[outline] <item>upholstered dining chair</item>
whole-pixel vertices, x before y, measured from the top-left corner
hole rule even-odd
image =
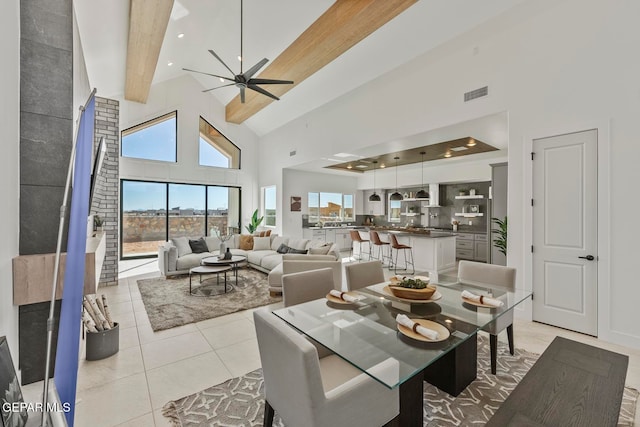
[[[366,287],[374,284],[384,282],[385,280],[383,267],[381,261],[376,260],[355,264],[351,264],[345,265],[346,280],[347,290],[351,291]]]
[[[350,230],[350,235],[352,243],[350,250],[350,258],[353,258],[354,246],[357,243],[359,246],[359,252],[358,261],[362,260],[364,253],[368,254],[368,258],[370,261],[372,257],[371,246],[371,242],[367,239],[363,239],[359,231],[357,230]],[[368,251],[363,253],[362,247],[363,243],[367,245]]]
[[[337,356],[332,354],[319,359],[316,347],[282,320],[268,310],[260,309],[253,313],[264,380],[265,399],[264,418],[264,426],[271,427],[275,411],[287,426],[299,426],[318,427],[331,426],[368,427],[385,425],[399,414],[399,403],[398,388],[388,389]],[[383,369],[399,369],[391,363]]]
[[[326,296],[335,286],[334,281],[333,268],[324,268],[320,269],[282,275],[283,294],[284,306],[286,307],[321,298]]]
[[[461,283],[502,289],[506,291],[515,291],[516,268],[462,260],[459,262],[458,273],[458,281]],[[512,356],[514,352],[513,323],[513,311],[510,310],[482,329],[490,334],[491,368],[491,373],[496,375],[498,334],[506,328],[510,353]]]
[[[379,260],[384,264],[387,259],[389,267],[392,263],[391,256],[390,242],[381,240],[378,232],[373,230],[369,232],[370,237],[370,241],[373,246],[378,248],[377,255],[375,255],[373,249],[371,249],[372,256]],[[390,248],[386,250],[385,248]]]

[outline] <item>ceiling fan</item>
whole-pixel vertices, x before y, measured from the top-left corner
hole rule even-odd
[[[231,86],[237,86],[240,90],[241,103],[245,103],[245,90],[250,89],[257,92],[279,101],[279,98],[258,85],[281,84],[293,84],[293,81],[256,78],[252,78],[269,60],[265,58],[243,73],[243,63],[244,59],[243,52],[243,0],[241,0],[241,13],[240,26],[241,30],[240,45],[240,74],[235,74],[227,64],[211,49],[208,50],[226,69],[230,71],[233,77],[227,77],[185,68],[183,70],[216,77],[224,81],[230,81],[232,83],[204,90],[202,92],[207,92],[221,88]]]

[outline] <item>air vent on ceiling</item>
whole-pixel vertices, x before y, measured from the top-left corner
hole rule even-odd
[[[295,156],[297,152],[296,150],[291,150],[293,151],[290,151],[289,155],[291,156]]]
[[[464,102],[467,102],[471,100],[486,96],[488,95],[488,86],[486,86],[481,88],[467,92],[464,95]]]

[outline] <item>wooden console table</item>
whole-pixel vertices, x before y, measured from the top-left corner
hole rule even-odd
[[[50,301],[51,297],[55,258],[55,252],[46,254],[24,255],[13,258],[13,305],[24,305]],[[84,285],[84,294],[96,294],[106,251],[106,233],[100,232],[87,239]],[[66,253],[61,253],[60,266],[58,278],[58,287],[56,295],[56,299],[62,298],[62,293],[65,269]]]

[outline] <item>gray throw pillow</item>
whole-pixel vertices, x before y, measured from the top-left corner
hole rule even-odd
[[[171,239],[178,252],[178,257],[181,257],[192,253],[192,250],[189,244],[189,240],[184,236],[180,236],[182,237],[176,237]]]
[[[189,246],[191,247],[192,253],[196,254],[201,253],[208,252],[208,247],[204,239],[202,237],[198,239],[190,239],[189,242]]]

